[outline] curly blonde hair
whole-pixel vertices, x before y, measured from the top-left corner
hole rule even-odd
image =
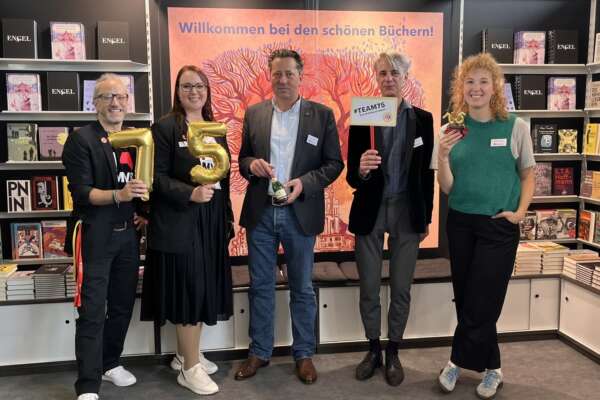
[[[465,102],[464,97],[464,85],[467,75],[472,71],[476,69],[482,69],[490,72],[492,77],[493,89],[493,93],[490,100],[490,106],[494,119],[500,119],[504,120],[508,119],[507,102],[504,92],[504,76],[500,67],[494,58],[488,53],[481,53],[467,57],[461,65],[456,67],[453,76],[452,84],[450,89],[451,101],[451,113],[462,112],[468,113],[468,106]]]

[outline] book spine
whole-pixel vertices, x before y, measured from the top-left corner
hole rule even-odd
[[[556,31],[552,30],[548,32],[548,40],[547,38],[548,44],[547,42],[548,48],[548,64],[552,64],[556,63]]]
[[[516,75],[518,76],[515,76],[515,82],[516,102],[516,106],[517,110],[521,110],[522,108],[523,95],[522,86],[522,78],[520,75]]]

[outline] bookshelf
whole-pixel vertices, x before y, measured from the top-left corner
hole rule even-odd
[[[64,167],[61,161],[32,161],[14,162],[10,162],[0,163],[0,171],[18,171],[41,170],[58,170],[56,171],[64,170]]]
[[[67,71],[90,72],[103,72],[107,71],[116,72],[128,72],[133,73],[135,72],[146,73],[150,71],[150,65],[128,60],[70,60],[34,59],[0,58],[0,70],[9,71]]]
[[[0,212],[0,220],[23,219],[51,218],[61,217],[65,218],[71,216],[71,211],[65,210],[51,210],[47,211],[42,211],[20,212]]]
[[[579,153],[535,153],[534,156],[536,161],[580,161],[583,159],[583,155]]]
[[[551,196],[534,196],[532,200],[532,204],[544,204],[565,203],[578,203],[580,198],[576,195],[553,195]]]
[[[25,122],[40,121],[96,121],[96,112],[78,111],[52,111],[30,112],[16,112],[2,111],[0,114],[0,121],[21,121]],[[152,113],[128,113],[125,118],[125,121],[141,121],[150,122],[154,119]]]
[[[514,74],[534,74],[557,75],[585,75],[588,70],[585,64],[538,64],[534,65],[512,64],[499,64],[505,74],[513,75]]]

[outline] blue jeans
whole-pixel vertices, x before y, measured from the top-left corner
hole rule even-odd
[[[277,252],[280,242],[283,247],[287,265],[288,281],[290,292],[290,308],[293,338],[292,351],[294,359],[298,360],[304,358],[312,357],[316,343],[315,334],[316,302],[312,282],[312,273],[314,257],[315,236],[306,236],[301,230],[291,206],[279,207],[269,206],[264,210],[258,225],[247,233],[250,280],[249,300],[250,315],[249,335],[251,339],[249,354],[268,361],[272,354],[274,338],[275,287],[275,267],[277,263]]]

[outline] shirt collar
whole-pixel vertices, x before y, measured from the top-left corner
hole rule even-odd
[[[398,111],[401,112],[405,110],[411,109],[412,107],[410,103],[405,99],[403,97],[403,99],[398,108]]]
[[[288,112],[291,114],[298,114],[300,109],[300,106],[302,98],[300,96],[298,99],[289,110],[285,111],[281,111],[277,106],[273,97],[271,101],[275,112],[283,113],[284,112]]]

